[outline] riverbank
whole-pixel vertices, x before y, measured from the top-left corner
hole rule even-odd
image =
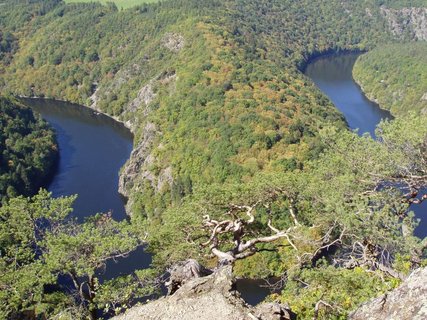
[[[86,107],[54,100],[32,98],[24,101],[42,115],[53,127],[56,131],[61,155],[56,176],[47,188],[56,196],[75,194],[79,194],[76,204],[77,215],[81,217],[99,212],[107,212],[112,210],[118,220],[128,217],[124,209],[124,200],[117,190],[119,179],[119,170],[129,158],[133,144],[133,135],[124,125],[108,116],[97,113]]]
[[[379,47],[364,55],[359,58],[356,63],[353,70],[353,78],[362,88],[368,98],[376,102],[383,108],[389,110],[394,116],[406,116],[412,112],[418,114],[427,113],[427,60],[426,56],[427,48],[427,43],[419,42],[415,43],[398,43]]]
[[[378,123],[383,119],[392,119],[391,114],[387,111],[382,109],[375,103],[371,101],[364,95],[362,90],[353,80],[352,72],[354,64],[361,53],[351,52],[339,55],[328,55],[316,58],[305,70],[305,75],[309,77],[316,85],[333,103],[344,116],[350,129],[354,130],[358,130],[358,134],[362,135],[366,132],[375,137],[375,130]]]
[[[49,124],[39,117],[29,108],[16,99],[11,97],[0,97],[0,205],[5,204],[10,199],[19,195],[30,196],[34,195],[45,183],[49,183],[50,180],[55,173],[59,155],[55,132]]]
[[[92,111],[94,116],[98,116],[101,115],[109,118],[122,125],[129,130],[129,132],[132,136],[132,142],[134,138],[134,128],[129,121],[127,122],[123,121],[118,117],[109,115],[108,113],[104,112],[98,108],[96,108],[96,104],[89,106],[80,105],[66,100],[58,99],[54,99],[47,97],[27,96],[23,96],[21,95],[17,97],[21,99],[34,100],[42,100],[54,102],[58,102],[63,103],[67,105],[66,107],[77,108],[85,108]],[[126,190],[127,189],[123,187],[123,183],[126,179],[124,167],[130,159],[130,155],[129,155],[122,167],[118,169],[119,178],[119,182],[117,186],[117,190],[127,203],[129,196]],[[50,185],[56,172],[59,168],[54,168],[56,169],[52,172],[52,176],[43,183],[44,187]],[[130,212],[127,212],[127,215],[130,216]],[[132,147],[131,155],[134,149]],[[58,166],[58,164],[55,165]]]

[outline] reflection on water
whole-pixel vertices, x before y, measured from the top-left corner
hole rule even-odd
[[[318,58],[308,65],[304,73],[312,79],[315,84],[327,95],[334,104],[344,115],[351,129],[359,129],[359,135],[367,132],[374,136],[374,132],[377,125],[382,119],[392,119],[391,115],[388,111],[380,109],[377,104],[367,99],[359,87],[354,81],[352,75],[353,66],[359,54],[352,53],[348,54],[332,55]]]
[[[78,198],[75,204],[73,213],[81,222],[86,217],[99,212],[112,211],[114,219],[119,220],[125,218],[124,202],[117,190],[118,186],[118,172],[129,156],[132,149],[132,135],[124,126],[110,118],[83,107],[63,102],[37,99],[25,99],[26,104],[40,113],[55,129],[60,150],[60,157],[58,170],[48,189],[56,196],[78,194]]]

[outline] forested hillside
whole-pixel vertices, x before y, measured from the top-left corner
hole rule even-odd
[[[99,284],[97,274],[108,258],[124,255],[146,240],[152,253],[157,275],[178,260],[193,257],[210,266],[233,263],[235,274],[251,277],[281,276],[284,291],[270,298],[288,303],[303,318],[342,318],[361,302],[392,288],[411,270],[425,263],[425,242],[412,235],[417,222],[407,208],[426,199],[422,187],[426,185],[426,118],[413,116],[382,124],[377,133],[378,140],[358,136],[346,129],[344,118],[300,71],[310,59],[323,53],[347,50],[368,50],[396,40],[381,7],[403,8],[413,1],[204,0],[172,0],[120,10],[113,4],[102,5],[93,3],[66,4],[61,1],[10,1],[1,2],[0,23],[0,93],[61,99],[86,105],[123,121],[134,133],[134,151],[121,173],[120,191],[127,196],[131,223],[115,223],[108,214],[99,215],[81,225],[67,219],[73,198],[54,200],[44,193],[31,199],[12,199],[0,212],[1,230],[12,230],[2,238],[1,273],[3,316],[18,316],[28,311],[40,317],[59,316],[96,318],[104,307],[107,312],[120,311],[150,292],[152,271],[140,272]],[[73,279],[71,294],[54,288],[58,275]],[[13,237],[19,220],[25,221],[26,230],[37,237]],[[44,229],[33,223],[33,218],[49,222],[49,228]],[[315,312],[315,307],[321,299],[331,306]],[[402,37],[413,40],[410,32],[403,32]],[[33,281],[39,273],[41,281]]]
[[[0,97],[0,179],[0,204],[9,198],[19,195],[30,195],[36,192],[52,171],[58,152],[53,131],[42,119],[36,118],[31,110],[15,101]]]
[[[410,112],[421,113],[427,113],[427,42],[418,42],[416,43],[406,43],[383,46],[372,51],[360,57],[356,63],[353,72],[355,80],[360,84],[369,98],[378,102],[382,108],[389,110],[395,115],[400,116],[404,116]]]
[[[112,2],[120,9],[132,7],[146,3],[158,2],[158,0],[115,0],[111,1],[103,0],[96,1],[90,0],[66,0],[63,2],[70,3],[89,2],[98,2],[104,4],[109,3],[107,2]]]
[[[33,4],[35,15],[11,35],[20,38],[20,49],[4,65],[2,91],[28,96],[41,96],[63,99],[91,106],[127,122],[135,133],[135,151],[125,173],[121,189],[130,199],[128,209],[152,216],[158,207],[165,207],[174,199],[178,199],[191,189],[192,184],[233,180],[246,180],[259,171],[298,168],[318,151],[315,133],[328,122],[343,125],[342,118],[325,98],[298,71],[310,57],[329,50],[366,49],[390,38],[377,4],[334,1],[303,2],[285,1],[208,1],[176,0],[119,11],[113,5],[80,4],[56,5],[46,14]],[[5,6],[7,16],[15,14],[16,6]]]

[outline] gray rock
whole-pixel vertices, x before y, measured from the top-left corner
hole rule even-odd
[[[185,40],[183,36],[179,34],[175,33],[166,33],[162,40],[162,42],[163,46],[173,52],[179,52],[185,45]]]
[[[291,312],[287,307],[277,304],[263,304],[255,308],[248,305],[240,297],[239,293],[233,290],[235,282],[232,272],[231,266],[223,267],[219,269],[212,274],[204,277],[199,277],[199,264],[192,261],[181,264],[177,270],[183,271],[185,277],[189,275],[191,279],[186,281],[174,294],[167,296],[141,306],[137,306],[129,309],[125,314],[112,318],[116,320],[134,320],[138,319],[157,320],[185,320],[215,319],[228,320],[252,320],[256,319],[263,320],[286,320],[291,319]]]
[[[168,288],[168,295],[175,293],[180,287],[189,281],[195,278],[198,278],[212,274],[211,270],[205,268],[201,265],[194,259],[189,259],[189,260],[175,264],[169,271],[170,275],[169,280],[166,284]]]
[[[402,38],[405,33],[410,33],[412,40],[427,40],[427,8],[414,8],[416,7],[397,9],[393,9],[382,7],[381,12],[386,19],[388,23],[390,30],[393,34],[399,38]]]
[[[348,319],[355,320],[423,320],[427,319],[427,268],[415,270],[397,289],[396,289],[382,296],[372,300],[364,304],[351,314]]]
[[[132,152],[130,158],[126,163],[121,172],[119,178],[119,192],[126,197],[129,197],[130,190],[138,191],[139,186],[137,185],[138,181],[146,179],[149,181],[154,181],[155,177],[148,169],[153,160],[150,154],[151,152],[153,142],[158,132],[156,127],[153,123],[147,122],[143,130],[143,138]],[[130,209],[133,204],[130,198],[126,206],[127,213],[131,213]]]

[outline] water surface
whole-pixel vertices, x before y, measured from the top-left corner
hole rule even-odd
[[[129,157],[133,146],[133,137],[129,130],[120,123],[107,116],[95,112],[85,107],[60,101],[37,99],[25,99],[24,102],[34,110],[40,113],[56,131],[60,157],[57,171],[48,187],[54,197],[67,196],[77,194],[78,197],[73,207],[73,214],[81,223],[85,218],[100,212],[106,212],[111,211],[114,219],[119,220],[127,218],[125,210],[125,201],[118,192],[119,171]],[[102,276],[103,280],[112,278],[122,274],[129,274],[135,270],[148,267],[151,262],[151,256],[143,251],[142,247],[130,254],[128,258],[108,262],[105,272]]]
[[[375,138],[374,131],[379,122],[383,119],[391,119],[393,118],[388,111],[380,109],[379,105],[367,99],[361,89],[354,80],[352,76],[352,70],[359,53],[349,53],[324,56],[316,59],[306,66],[305,74],[313,80],[313,81],[344,115],[351,129],[358,129],[358,135],[368,133]],[[415,235],[422,238],[427,237],[427,201],[419,205],[412,205],[410,208],[420,220],[420,224],[415,231]]]
[[[26,99],[27,104],[40,113],[56,130],[60,153],[60,157],[58,171],[48,189],[56,196],[79,194],[72,213],[81,220],[98,212],[112,211],[114,217],[117,221],[126,218],[123,200],[117,191],[118,185],[118,172],[128,158],[132,149],[132,135],[123,125],[106,116],[98,114],[87,108],[63,102],[37,99]],[[352,78],[352,68],[359,54],[346,54],[321,57],[309,64],[304,72],[331,100],[344,115],[351,129],[358,129],[359,134],[368,133],[374,136],[375,126],[383,119],[392,119],[390,113],[380,109],[378,105],[368,100]],[[128,274],[135,270],[148,267],[152,258],[140,248],[119,263],[111,261],[107,264],[106,273],[101,277],[105,280],[113,278],[120,274]],[[271,291],[265,287],[266,282],[262,280],[248,280],[242,279],[237,282],[237,288],[248,303],[255,305],[263,300]],[[422,237],[427,235],[427,219],[423,220],[416,231],[416,235]],[[417,217],[422,217],[427,210],[427,202],[420,206],[414,206]]]
[[[383,119],[392,119],[391,115],[388,111],[380,109],[378,105],[367,98],[353,79],[352,74],[352,70],[357,57],[361,54],[353,53],[332,55],[317,58],[305,68],[305,74],[312,79],[315,84],[327,95],[334,104],[344,115],[350,128],[359,130],[359,135],[367,132],[373,136],[377,124]]]

